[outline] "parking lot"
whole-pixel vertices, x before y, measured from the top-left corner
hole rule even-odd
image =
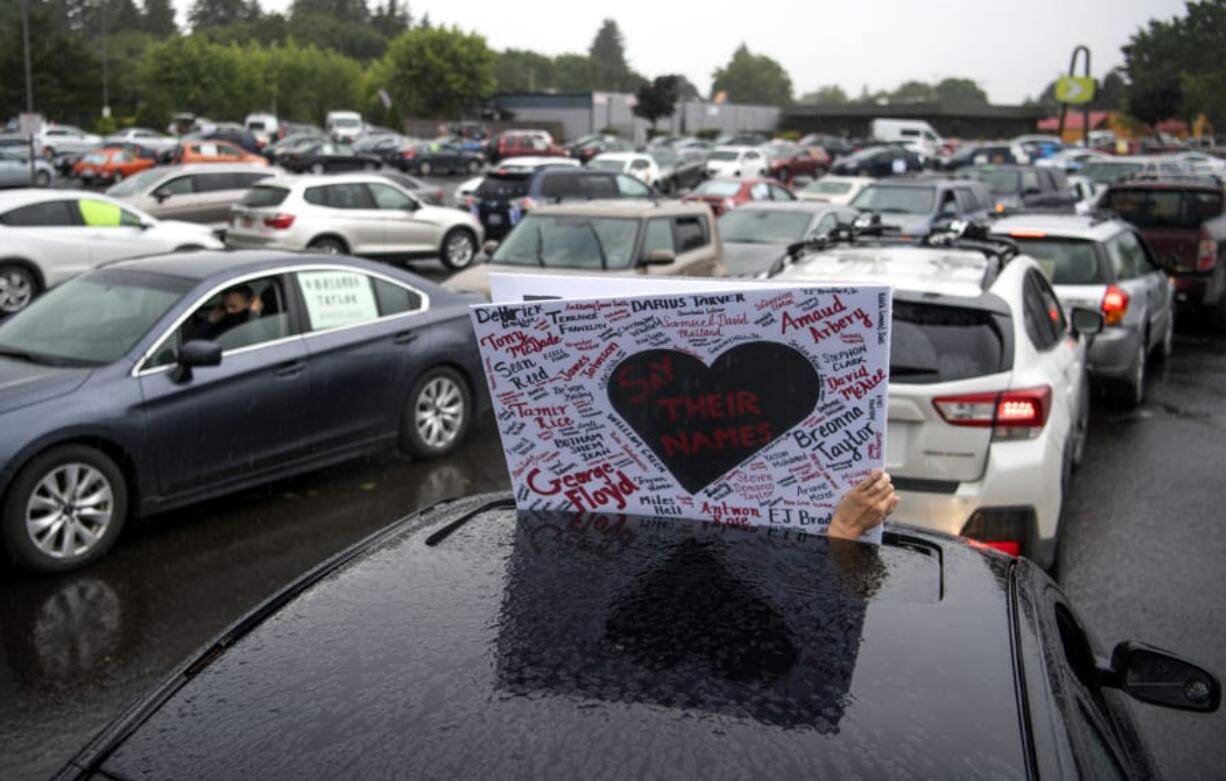
[[[414,463],[398,458],[379,458],[330,468],[133,524],[114,553],[86,572],[37,580],[6,571],[0,589],[0,701],[0,732],[7,736],[0,777],[44,777],[126,705],[226,626],[297,575],[396,518],[441,499],[504,489],[509,485],[497,432],[487,424],[456,454],[435,462]],[[1226,591],[1218,474],[1226,421],[1226,339],[1183,333],[1173,362],[1154,372],[1150,401],[1138,410],[1125,411],[1099,400],[1092,420],[1088,459],[1075,483],[1062,534],[1058,577],[1087,623],[1107,647],[1125,637],[1173,647],[1215,669],[1226,669],[1226,620],[1217,598]],[[1218,738],[1226,726],[1222,713],[1192,722],[1179,715],[1136,703],[1134,710],[1154,736],[1152,745],[1168,778],[1209,778],[1226,760],[1226,748]]]

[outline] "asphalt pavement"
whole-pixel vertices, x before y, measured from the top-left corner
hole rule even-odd
[[[40,778],[55,771],[98,730],[215,635],[303,571],[387,524],[436,500],[508,487],[497,431],[488,423],[472,431],[468,443],[448,459],[417,463],[391,456],[356,461],[130,524],[107,558],[77,574],[36,578],[0,569],[0,778]],[[1058,576],[1104,654],[1120,639],[1140,640],[1174,650],[1226,676],[1226,575],[1220,466],[1226,458],[1226,339],[1181,333],[1170,363],[1153,367],[1150,399],[1141,409],[1129,412],[1097,399],[1085,464],[1075,477],[1063,527]],[[1185,779],[1221,778],[1226,767],[1226,713],[1200,717],[1138,704],[1133,708],[1167,777]],[[436,261],[413,266],[435,280],[445,273]]]

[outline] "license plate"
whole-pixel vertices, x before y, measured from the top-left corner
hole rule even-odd
[[[494,225],[498,225],[502,223],[502,219],[501,215],[495,214],[489,214],[488,217],[489,224]]]

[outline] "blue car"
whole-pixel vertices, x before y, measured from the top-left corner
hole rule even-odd
[[[146,515],[379,450],[398,448],[416,457],[439,456],[456,448],[488,404],[467,307],[479,299],[444,289],[407,272],[356,259],[263,252],[236,253],[202,252],[115,263],[82,275],[54,289],[0,325],[0,545],[15,565],[34,572],[69,571],[97,559],[111,547],[128,517]]]

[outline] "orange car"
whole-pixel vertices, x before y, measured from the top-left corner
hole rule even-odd
[[[94,183],[114,183],[139,172],[154,167],[157,163],[154,153],[127,147],[105,147],[90,151],[73,165],[72,174],[87,184]]]
[[[268,160],[259,155],[249,153],[237,146],[226,141],[214,140],[193,140],[182,142],[179,146],[175,161],[180,164],[203,163],[249,163],[259,165],[268,165]]]

